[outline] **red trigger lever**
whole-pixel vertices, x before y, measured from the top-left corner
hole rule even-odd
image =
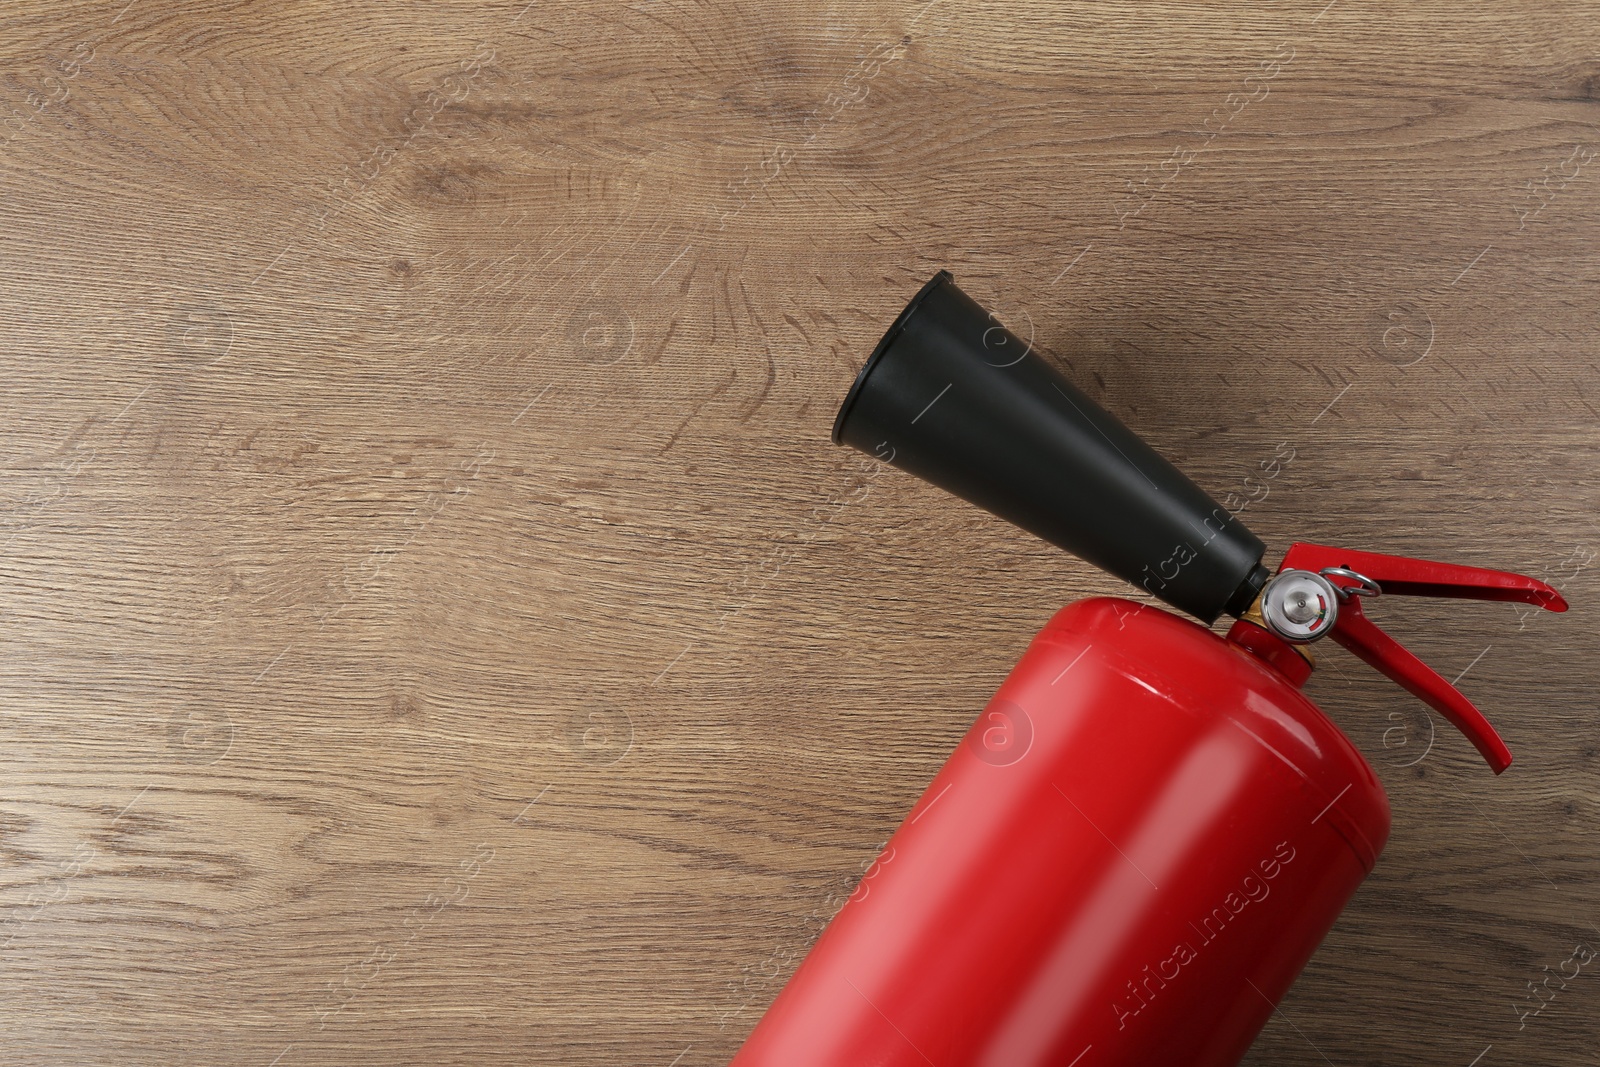
[[[1557,612],[1566,612],[1568,604],[1554,588],[1536,579],[1513,573],[1295,542],[1285,555],[1279,571],[1300,570],[1322,575],[1335,589],[1340,599],[1331,635],[1342,646],[1442,714],[1473,743],[1497,775],[1512,764],[1511,753],[1492,725],[1465,696],[1366,617],[1360,600],[1377,593],[1526,603]]]

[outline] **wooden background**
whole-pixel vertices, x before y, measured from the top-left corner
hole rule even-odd
[[[11,0],[0,13],[0,385],[4,398],[0,605],[0,1065],[723,1064],[1038,627],[1061,603],[1117,584],[957,501],[828,444],[829,423],[854,371],[905,299],[939,267],[1059,359],[1070,375],[1214,493],[1252,495],[1245,518],[1278,552],[1296,537],[1525,571],[1562,586],[1576,610],[1542,618],[1510,605],[1382,602],[1378,618],[1484,707],[1519,758],[1502,780],[1400,691],[1332,649],[1310,692],[1368,753],[1390,790],[1397,822],[1386,856],[1259,1040],[1249,1064],[1600,1064],[1600,962],[1533,1016],[1529,989],[1600,938],[1600,741],[1596,737],[1596,307],[1600,270],[1600,21],[1591,2],[1478,5],[1309,0],[1275,4],[933,3],[190,3]]]

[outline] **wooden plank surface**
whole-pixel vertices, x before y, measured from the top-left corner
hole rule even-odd
[[[0,605],[0,1064],[723,1064],[1035,631],[1062,602],[1118,587],[1086,566],[895,471],[880,471],[826,442],[831,418],[854,370],[907,296],[938,267],[1052,354],[1076,381],[1217,495],[1240,491],[1282,444],[1294,450],[1244,516],[1277,551],[1295,537],[1526,571],[1561,585],[1577,610],[1536,618],[1507,605],[1382,604],[1389,628],[1483,706],[1519,757],[1502,780],[1396,689],[1334,650],[1310,690],[1379,768],[1397,814],[1388,853],[1257,1043],[1250,1065],[1595,1063],[1600,984],[1591,966],[1531,1017],[1529,995],[1583,943],[1600,949],[1597,648],[1586,605],[1597,574],[1596,285],[1600,283],[1600,26],[1592,3],[1009,3],[195,3],[10,1],[0,13],[0,352],[4,406]]]

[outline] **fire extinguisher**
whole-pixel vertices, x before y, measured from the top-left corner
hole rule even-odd
[[[1129,599],[1103,596],[1068,604],[1043,628],[746,1041],[733,1067],[1221,1067],[1237,1064],[1379,855],[1390,833],[1390,807],[1376,775],[1353,744],[1300,690],[1313,670],[1312,644],[1328,636],[1449,719],[1499,774],[1512,757],[1493,727],[1463,695],[1382,631],[1365,612],[1379,596],[1404,595],[1515,601],[1563,612],[1567,605],[1552,587],[1522,575],[1304,543],[1291,544],[1274,574],[1263,566],[1264,542],[939,273],[907,305],[866,363],[840,409],[833,438],[934,483],[1103,568],[1198,621]],[[1224,614],[1236,619],[1224,637],[1208,627]]]

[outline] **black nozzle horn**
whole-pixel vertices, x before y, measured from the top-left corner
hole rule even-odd
[[[881,340],[844,399],[832,437],[939,486],[1071,552],[1209,624],[1224,612],[1237,616],[1247,610],[1267,578],[1263,541],[1127,428],[1067,381],[1031,345],[1015,336],[956,286],[949,271],[941,271],[916,294]]]

